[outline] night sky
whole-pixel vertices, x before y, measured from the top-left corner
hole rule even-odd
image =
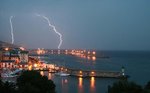
[[[14,29],[15,44],[21,45],[27,48],[43,48],[56,49],[59,43],[59,39],[58,34],[54,33],[53,29],[49,27],[47,21],[35,15],[37,13],[45,16],[50,19],[51,24],[55,25],[57,31],[63,35],[63,41],[61,49],[87,49],[110,50],[150,50],[150,0],[0,0],[0,40],[12,43],[11,42],[10,24],[9,21],[10,16],[15,16],[12,20]]]

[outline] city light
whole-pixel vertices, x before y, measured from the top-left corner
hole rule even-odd
[[[94,72],[93,70],[91,73],[92,75],[96,73]]]
[[[25,50],[25,48],[21,47],[20,48],[21,50]]]
[[[93,55],[92,60],[95,61],[96,59],[95,55],[94,57]]]
[[[92,54],[95,55],[96,53],[94,50]]]
[[[32,66],[30,66],[32,65],[28,66],[28,70],[32,70]]]
[[[34,67],[37,67],[37,64],[34,64]]]
[[[40,71],[40,73],[43,77],[44,76],[44,72],[42,71]]]
[[[5,51],[8,51],[9,49],[10,48],[5,48]]]

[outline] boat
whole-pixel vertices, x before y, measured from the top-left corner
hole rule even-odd
[[[60,71],[62,72],[55,73],[55,75],[62,76],[67,76],[71,75],[67,73]]]

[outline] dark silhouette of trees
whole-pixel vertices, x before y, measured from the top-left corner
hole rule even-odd
[[[146,85],[144,89],[146,91],[143,93],[150,93],[150,80]]]
[[[26,71],[24,72],[23,72],[21,76],[17,79],[18,92],[21,93],[55,93],[55,84],[52,82],[54,81],[48,80],[49,79],[45,76],[40,75],[40,73],[36,71]]]
[[[16,88],[14,87],[16,87],[14,83],[6,82],[2,82],[0,79],[0,93],[16,93]]]
[[[128,80],[121,80],[123,81],[119,81],[115,83],[111,86],[108,86],[108,93],[144,93],[144,92],[143,88],[139,85],[135,84],[137,83],[126,81]]]

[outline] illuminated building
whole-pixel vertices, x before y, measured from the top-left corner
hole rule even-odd
[[[28,51],[20,51],[19,58],[20,56],[20,61],[24,63],[28,63]]]
[[[10,68],[8,69],[16,68],[17,67],[16,62],[15,60],[1,60],[0,64],[0,68]]]
[[[28,57],[28,51],[24,51],[19,48],[2,48],[4,49],[0,49],[0,68],[12,69],[13,68],[21,68],[19,69],[24,68],[22,69],[28,68],[28,60],[29,62]]]

